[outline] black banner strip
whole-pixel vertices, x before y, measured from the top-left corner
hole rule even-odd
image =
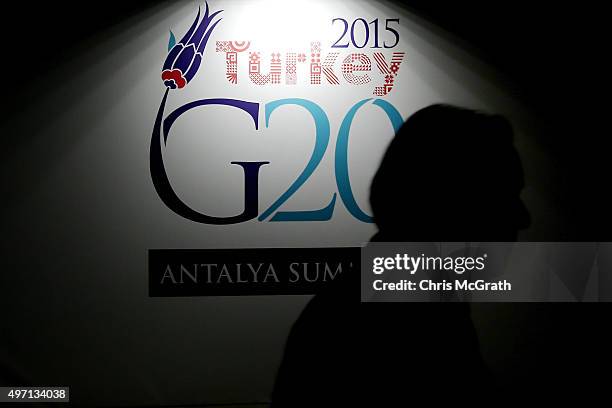
[[[259,248],[237,249],[150,249],[148,256],[149,282],[149,297],[208,296],[286,295],[298,295],[313,294],[344,273],[360,273],[360,247],[341,247],[339,248]]]

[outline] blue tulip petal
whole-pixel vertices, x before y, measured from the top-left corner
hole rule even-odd
[[[179,44],[175,45],[169,53],[164,63],[162,70],[172,69],[172,67],[176,59],[179,54],[183,49],[183,45],[179,43]]]
[[[202,58],[200,54],[196,54],[191,66],[184,76],[187,82],[192,81],[190,80],[194,77],[200,66]]]
[[[185,74],[189,68],[194,58],[195,52],[195,48],[193,45],[189,45],[186,49],[185,47],[178,56],[172,67],[174,69],[179,69],[183,75]]]
[[[196,17],[190,28],[189,28],[187,32],[179,42],[180,43],[184,45],[186,45],[188,40],[190,39],[197,25],[200,18],[200,8],[198,8],[198,12]]]

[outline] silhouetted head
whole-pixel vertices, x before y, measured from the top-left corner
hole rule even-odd
[[[392,141],[373,180],[370,193],[370,199],[375,221],[385,241],[511,241],[516,239],[517,231],[529,225],[529,215],[519,196],[524,183],[523,173],[518,154],[513,145],[513,132],[509,121],[499,115],[490,115],[471,110],[445,105],[432,105],[416,112],[405,122]]]

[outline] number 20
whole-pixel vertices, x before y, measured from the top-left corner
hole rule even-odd
[[[261,221],[265,220],[295,193],[312,174],[321,161],[329,144],[330,132],[329,120],[323,110],[313,102],[302,99],[283,99],[268,103],[265,107],[266,127],[268,127],[271,113],[281,105],[296,105],[304,107],[311,115],[315,122],[315,145],[309,161],[303,171],[285,192],[266,210],[257,218]],[[335,168],[336,182],[340,196],[348,211],[356,218],[364,222],[372,222],[372,218],[359,207],[354,197],[348,172],[348,144],[351,124],[359,108],[372,99],[364,99],[353,106],[346,115],[341,124],[338,135],[335,153]],[[336,193],[334,193],[330,203],[320,210],[284,212],[279,210],[269,221],[323,221],[331,219],[336,199]],[[382,99],[375,99],[373,104],[381,108],[387,115],[396,133],[404,122],[400,114],[394,106]]]

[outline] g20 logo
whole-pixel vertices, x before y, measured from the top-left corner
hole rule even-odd
[[[200,12],[184,37],[176,44],[172,34],[168,54],[162,70],[162,79],[166,87],[156,118],[150,146],[150,170],[153,183],[158,195],[169,208],[179,215],[195,222],[219,225],[234,224],[256,219],[260,221],[326,221],[332,218],[338,195],[350,214],[360,221],[372,223],[372,218],[359,207],[352,191],[348,168],[348,151],[351,125],[359,109],[373,99],[363,99],[352,106],[343,119],[337,135],[334,162],[336,184],[339,191],[334,192],[329,203],[323,208],[299,211],[281,211],[283,204],[299,190],[317,168],[326,153],[330,139],[330,125],[328,117],[322,108],[310,100],[296,98],[280,99],[263,104],[265,126],[269,128],[270,120],[277,107],[291,105],[307,111],[315,122],[314,148],[306,166],[286,190],[267,208],[259,213],[259,169],[271,162],[267,161],[231,161],[232,165],[240,166],[244,173],[244,210],[239,214],[227,217],[218,217],[197,211],[181,200],[173,189],[165,169],[162,152],[172,132],[172,127],[182,115],[196,108],[212,109],[216,106],[225,106],[243,111],[251,117],[255,129],[259,131],[259,115],[262,104],[238,99],[213,98],[196,100],[181,106],[164,117],[166,103],[170,90],[182,88],[191,81],[200,65],[205,47],[211,32],[221,19],[211,22],[220,12],[210,15],[207,4],[205,14],[200,22]],[[374,99],[372,104],[384,110],[396,133],[404,122],[401,115],[393,105],[383,99]]]

